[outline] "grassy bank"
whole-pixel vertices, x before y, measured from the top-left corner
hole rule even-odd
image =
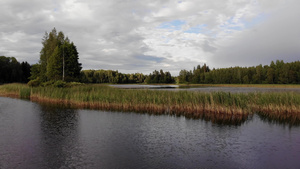
[[[151,90],[130,90],[113,88],[106,85],[84,85],[67,88],[41,87],[31,88],[26,85],[18,84],[0,85],[0,95],[17,96],[23,98],[29,98],[34,101],[68,105],[75,108],[83,108],[141,112],[160,114],[181,115],[193,118],[203,118],[215,116],[225,116],[229,119],[246,116],[250,114],[257,113],[264,116],[277,119],[291,119],[294,121],[300,121],[300,94],[290,92],[278,93],[230,93],[220,92],[206,93],[183,91]]]

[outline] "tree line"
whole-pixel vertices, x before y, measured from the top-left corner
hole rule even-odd
[[[193,70],[181,70],[178,77],[173,77],[170,72],[159,71],[155,70],[147,76],[141,73],[127,74],[112,70],[82,70],[81,63],[79,63],[79,54],[76,47],[63,32],[57,32],[55,28],[49,33],[46,32],[42,40],[42,44],[43,46],[40,52],[40,59],[38,63],[31,66],[26,62],[19,63],[14,57],[10,57],[0,56],[0,83],[22,82],[24,83],[28,82],[29,85],[36,86],[43,84],[51,84],[58,81],[67,82],[98,83],[114,83],[118,84],[135,83],[145,83],[149,84],[154,83],[161,83],[198,84],[300,84],[300,61],[285,63],[281,60],[273,61],[268,65],[263,66],[261,65],[250,67],[235,67],[215,69],[211,69],[205,63],[203,66],[199,65],[193,68]]]
[[[31,66],[29,63],[25,62],[18,62],[16,58],[12,57],[0,56],[0,83],[9,83],[16,82],[27,83],[29,80]]]
[[[141,73],[129,74],[124,74],[117,71],[111,70],[104,70],[100,69],[102,70],[82,70],[80,76],[80,82],[85,83],[114,83],[119,84],[138,83],[143,83],[146,77],[146,76]]]
[[[175,78],[171,76],[171,73],[169,72],[165,72],[162,70],[159,71],[155,70],[152,74],[150,73],[151,74],[147,76],[144,82],[149,84],[152,83],[173,83],[175,82]]]
[[[177,76],[178,83],[207,84],[300,84],[300,61],[297,61],[289,63],[285,63],[281,60],[277,60],[276,62],[272,61],[269,65],[262,66],[261,64],[257,66],[249,67],[239,67],[223,68],[210,70],[209,67],[205,65],[201,67],[199,64],[195,69],[189,71],[185,70],[181,70],[178,77]]]
[[[81,71],[80,82],[85,83],[106,83],[125,84],[146,83],[150,84],[151,83],[173,83],[175,82],[174,77],[171,76],[170,72],[164,72],[163,70],[157,71],[158,70],[153,71],[153,73],[149,75],[145,75],[141,73],[128,74],[124,74],[117,71],[111,70],[104,70],[100,69],[102,70],[85,70]]]

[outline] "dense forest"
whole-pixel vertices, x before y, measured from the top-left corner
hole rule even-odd
[[[124,74],[117,71],[111,70],[82,70],[81,73],[80,78],[80,82],[85,83],[115,83],[119,84],[138,83],[144,83],[146,76],[141,73],[129,74]]]
[[[153,71],[153,73],[149,75],[145,75],[141,73],[128,74],[124,74],[117,71],[111,70],[83,70],[82,72],[81,70],[80,82],[85,83],[106,83],[125,84],[146,83],[148,84],[153,83],[173,83],[175,82],[175,78],[171,76],[170,72],[164,72],[163,70],[157,71],[158,70]]]
[[[29,81],[28,79],[30,75],[30,73],[31,65],[26,62],[19,63],[16,58],[12,57],[10,57],[0,56],[0,83],[8,83],[17,82],[26,83]]]
[[[266,66],[259,65],[255,67],[236,67],[216,69],[210,70],[205,64],[202,68],[199,64],[195,69],[189,71],[185,70],[181,70],[178,77],[178,83],[209,84],[300,84],[300,61],[293,62],[289,63],[285,63],[282,61],[277,60],[274,64],[273,60],[270,65],[264,65]]]
[[[145,82],[146,83],[148,84],[153,83],[173,83],[175,82],[175,78],[171,76],[171,73],[169,72],[163,72],[163,70],[158,71],[156,70],[151,74],[150,72],[150,75],[146,77]]]

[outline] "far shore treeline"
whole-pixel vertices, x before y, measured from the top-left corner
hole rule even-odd
[[[126,74],[113,70],[81,70],[77,79],[70,80],[66,79],[64,80],[68,82],[72,81],[84,83],[103,83],[126,84],[147,83],[145,84],[164,83],[193,84],[300,84],[300,61],[298,61],[287,63],[278,60],[275,62],[272,61],[270,65],[261,66],[261,65],[250,67],[236,67],[216,69],[209,70],[209,67],[204,64],[201,68],[200,64],[192,70],[181,70],[178,77],[171,76],[170,72],[165,72],[162,70],[158,71],[156,70],[152,73],[148,75],[145,75],[141,73]],[[0,56],[0,84],[17,82],[26,83],[35,76],[31,76],[36,72],[37,64],[31,65],[26,62],[19,62],[13,57]],[[60,79],[52,79],[50,83],[55,81]]]
[[[197,84],[300,84],[300,61],[285,63],[281,60],[271,61],[270,65],[261,65],[250,67],[235,67],[215,69],[210,69],[208,65],[204,64],[203,66],[199,65],[190,70],[181,70],[178,77],[172,76],[170,72],[161,70],[159,71],[155,70],[147,76],[141,73],[124,74],[114,70],[82,70],[81,63],[78,62],[79,54],[74,43],[69,40],[61,31],[57,33],[55,28],[49,33],[46,32],[43,38],[42,43],[43,46],[40,52],[40,59],[38,64],[30,65],[26,62],[19,63],[14,57],[10,57],[0,56],[0,83],[9,83],[16,82],[27,83],[31,86],[44,86],[51,85],[55,83],[76,82],[85,83],[108,83],[123,84],[144,83],[148,84],[159,83]]]
[[[26,83],[29,81],[31,65],[30,64],[26,62],[21,62],[23,63],[18,62],[16,58],[14,57],[10,57],[0,56],[0,84],[3,83],[8,83],[17,82]]]

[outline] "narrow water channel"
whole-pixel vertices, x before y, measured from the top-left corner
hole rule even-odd
[[[29,101],[0,97],[0,168],[131,168],[298,168],[300,164],[300,127],[267,122],[255,115],[239,125],[231,124],[222,125],[199,119],[195,120],[179,117],[162,115],[158,116],[145,114],[83,110],[76,110],[34,103]]]

